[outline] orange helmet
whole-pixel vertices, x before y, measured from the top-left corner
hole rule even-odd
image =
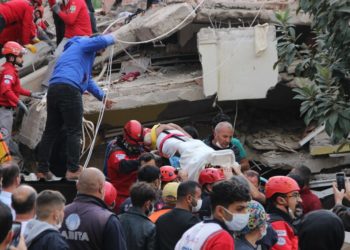
[[[176,169],[174,167],[170,166],[163,166],[160,168],[161,176],[161,181],[168,182],[175,180],[177,177],[176,172],[175,174]]]
[[[269,179],[265,186],[265,192],[266,198],[271,198],[274,194],[279,193],[286,194],[295,191],[299,191],[300,189],[296,181],[293,179],[289,177],[285,176],[276,176],[269,178]]]
[[[113,207],[115,205],[115,201],[117,197],[117,191],[113,185],[110,182],[106,181],[105,182],[104,186],[105,190],[105,194],[104,201],[107,205],[109,207]]]
[[[211,184],[219,181],[224,180],[224,176],[223,172],[219,169],[215,168],[206,168],[201,171],[199,177],[199,181],[200,185]]]
[[[19,44],[19,43],[13,41],[9,41],[4,44],[4,45],[1,52],[2,52],[3,55],[11,55],[9,54],[16,56],[24,55],[26,53],[26,49]]]
[[[124,126],[124,138],[128,144],[132,145],[136,145],[141,143],[143,140],[144,132],[143,127],[139,121],[135,120],[129,120]]]

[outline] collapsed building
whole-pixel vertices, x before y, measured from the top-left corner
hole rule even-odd
[[[238,118],[235,124],[236,133],[248,150],[248,158],[252,160],[252,167],[261,170],[266,177],[280,173],[285,173],[290,168],[305,165],[315,173],[315,179],[310,186],[318,190],[319,197],[326,197],[332,192],[329,188],[335,173],[350,163],[349,148],[332,145],[322,126],[307,131],[299,116],[299,103],[293,99],[292,87],[297,86],[301,80],[294,77],[293,66],[286,72],[280,72],[272,67],[277,60],[276,20],[275,12],[289,10],[291,14],[290,22],[294,24],[298,33],[303,33],[302,39],[308,39],[310,29],[311,17],[301,12],[296,13],[299,1],[285,0],[251,0],[247,1],[225,0],[199,0],[195,1],[175,0],[168,0],[132,17],[119,15],[127,11],[136,12],[139,2],[122,1],[117,10],[110,10],[112,3],[105,0],[103,15],[97,14],[98,26],[101,31],[112,32],[118,37],[119,42],[102,57],[95,60],[96,79],[101,86],[116,103],[111,110],[105,111],[98,136],[99,142],[106,142],[121,132],[121,127],[128,119],[137,119],[148,126],[160,121],[192,124],[205,130],[209,122],[208,118],[217,112],[219,108]],[[38,43],[38,53],[34,55],[26,55],[26,63],[21,72],[24,87],[37,91],[42,89],[41,83],[45,77],[48,54],[51,48],[43,43]],[[46,116],[44,102],[38,102],[31,105],[29,117],[24,117],[17,140],[34,150],[39,141],[44,128]],[[84,106],[85,118],[97,123],[102,104],[88,94],[84,96]],[[96,161],[101,164],[102,160]]]

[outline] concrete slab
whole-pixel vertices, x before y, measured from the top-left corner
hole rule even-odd
[[[278,70],[272,67],[277,60],[276,35],[275,27],[266,25],[264,26],[246,28],[214,29],[204,28],[197,34],[198,42],[198,48],[201,55],[201,59],[203,70],[203,84],[204,94],[207,96],[217,93],[219,101],[233,100],[254,99],[265,98],[268,90],[277,84],[278,78]],[[256,51],[258,47],[263,47],[258,54]]]
[[[297,25],[310,25],[311,19],[309,15],[307,15],[301,11],[296,16],[296,11],[298,7],[298,1],[288,0],[269,0],[265,1],[257,0],[206,0],[196,16],[195,22],[206,23],[210,23],[211,21],[222,22],[240,23],[244,26],[247,26],[247,22],[251,21],[258,15],[257,19],[259,23],[268,22],[275,22],[275,12],[279,10],[284,10],[289,9],[291,14],[290,23]],[[263,3],[264,4],[260,11],[259,10]]]
[[[315,156],[319,155],[338,154],[343,153],[350,152],[350,145],[349,143],[343,144],[345,145],[339,144],[333,144],[330,137],[328,136],[326,132],[322,132],[316,136],[311,140],[309,145],[310,153],[310,154]]]
[[[336,167],[342,165],[350,164],[350,156],[339,157],[335,158],[329,157],[312,157],[309,153],[305,152],[292,153],[284,152],[270,151],[260,155],[259,157],[262,162],[267,165],[275,168],[278,167],[285,168],[289,169],[295,167],[299,167],[303,165],[309,167],[312,173],[319,173],[323,169],[328,169]]]
[[[168,72],[164,74],[159,73],[154,75],[146,74],[131,82],[114,84],[111,88],[109,95],[109,98],[117,102],[112,109],[116,109],[120,110],[167,103],[184,100],[193,101],[205,99],[203,92],[202,87],[197,85],[193,79],[194,78],[201,75],[201,73],[198,68],[184,65],[180,67],[168,67]],[[90,95],[84,95],[84,113],[89,114],[97,112],[101,106],[100,102]],[[118,75],[114,75],[114,79],[118,79]]]

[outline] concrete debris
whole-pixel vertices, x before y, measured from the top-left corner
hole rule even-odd
[[[263,151],[272,150],[281,150],[291,152],[296,152],[294,151],[300,148],[298,143],[299,139],[299,135],[292,131],[288,131],[281,129],[265,129],[255,133],[250,133],[247,135],[246,142],[249,146],[257,150],[265,150]]]
[[[139,58],[135,58],[135,60],[123,61],[121,65],[121,73],[127,74],[131,72],[138,72],[145,73],[148,67],[151,63],[151,59],[148,57],[141,57]]]
[[[271,167],[280,167],[289,169],[294,167],[307,166],[313,173],[317,173],[324,169],[328,169],[336,167],[342,165],[350,164],[350,156],[339,157],[335,158],[327,157],[321,157],[313,158],[310,154],[306,152],[290,153],[284,152],[271,151],[264,153],[259,156],[261,162]]]
[[[289,9],[292,15],[289,21],[293,24],[298,25],[310,25],[311,21],[310,16],[305,14],[301,11],[297,14],[295,14],[298,7],[298,1],[280,0],[266,0],[268,1],[252,0],[206,0],[196,16],[195,22],[208,23],[215,21],[219,21],[226,22],[239,23],[245,26],[249,25],[249,21],[251,21],[258,15],[258,23],[269,22],[275,22],[275,12],[279,10],[284,10]]]
[[[320,155],[337,154],[341,153],[350,152],[350,145],[349,143],[341,144],[333,144],[330,137],[328,136],[326,132],[322,132],[314,137],[310,142],[310,146],[309,144],[310,150],[310,154],[314,156]]]
[[[299,145],[302,146],[304,145],[311,140],[325,129],[325,125],[322,125],[316,128],[304,138],[303,139],[299,141]]]
[[[216,29],[202,28],[198,34],[198,48],[202,58],[203,76],[203,88],[205,96],[210,96],[217,93],[219,101],[228,100],[256,99],[265,98],[268,90],[277,84],[278,78],[278,69],[273,69],[273,64],[277,61],[276,34],[274,26],[261,26],[261,28],[246,28]],[[258,45],[259,54],[255,53],[257,43]]]
[[[186,65],[175,67],[167,67],[166,74],[161,75],[155,74],[152,75],[148,74],[144,74],[133,81],[126,84],[116,84],[111,87],[109,94],[109,98],[116,101],[115,109],[121,110],[159,104],[164,104],[184,100],[192,101],[205,99],[203,94],[202,87],[198,86],[194,81],[193,72],[199,69],[195,67],[190,67]],[[98,113],[101,103],[92,96],[90,95],[84,95],[84,110],[85,114]],[[119,74],[112,77],[119,78]]]
[[[195,17],[195,14],[190,15],[193,10],[192,4],[184,3],[174,4],[161,8],[147,10],[143,15],[139,15],[129,23],[121,27],[117,30],[112,33],[122,41],[132,42],[144,41],[158,37],[165,34],[167,35],[161,38],[165,38],[175,33],[193,21]],[[115,55],[121,52],[125,49],[131,46],[131,44],[126,44],[121,42],[117,42],[114,47],[113,53]],[[95,65],[102,62],[106,60],[108,55],[104,57],[98,57],[95,61]],[[188,15],[189,17],[185,22],[176,29],[173,29],[182,22]]]

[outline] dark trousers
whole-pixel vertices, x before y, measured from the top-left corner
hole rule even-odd
[[[63,127],[66,129],[66,136],[67,170],[74,172],[79,169],[80,147],[81,147],[80,142],[82,134],[83,105],[80,90],[70,85],[62,83],[60,84],[51,85],[48,90],[47,99],[47,117],[46,126],[39,146],[38,159],[39,163],[38,170],[40,172],[45,172],[49,171],[49,162],[53,146],[57,137],[60,136],[60,132]]]
[[[56,45],[58,46],[60,42],[61,42],[64,37],[65,29],[65,24],[61,18],[54,12],[52,12],[53,16],[54,22],[56,33]]]
[[[6,27],[6,23],[4,18],[2,18],[4,17],[0,15],[0,34],[5,27]]]
[[[93,35],[94,34],[98,32],[96,23],[96,19],[94,15],[95,10],[94,9],[92,2],[92,0],[85,0],[85,2],[89,11],[90,21]]]

